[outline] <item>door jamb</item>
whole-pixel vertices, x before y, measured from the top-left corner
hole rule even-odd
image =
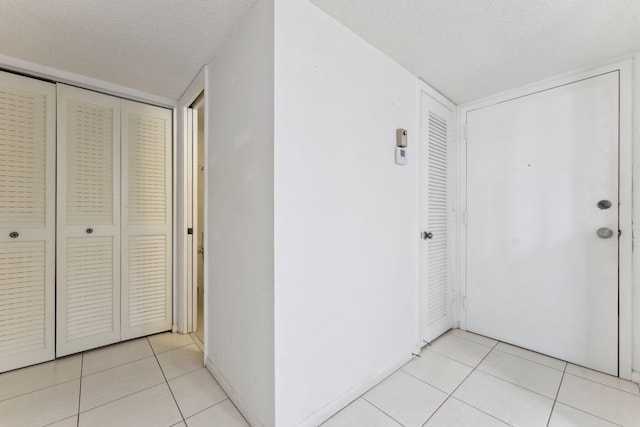
[[[207,83],[208,67],[205,65],[191,83],[179,100],[177,109],[178,135],[179,142],[176,148],[176,188],[178,188],[176,202],[177,207],[175,245],[176,256],[174,286],[175,303],[174,308],[174,329],[181,333],[188,333],[193,331],[193,325],[189,318],[193,310],[193,300],[191,292],[192,283],[187,279],[192,269],[187,254],[188,244],[187,226],[190,222],[188,216],[188,183],[190,178],[188,174],[188,154],[187,143],[190,139],[188,134],[190,130],[188,124],[189,108],[202,92],[207,93]],[[205,159],[207,158],[208,118],[207,95],[204,99],[205,117]],[[207,168],[205,168],[205,198],[203,202],[205,206],[204,221],[206,225],[207,219],[206,186],[207,180]],[[207,273],[205,268],[204,287],[207,290]],[[206,357],[207,328],[205,328],[205,361]],[[207,321],[207,311],[205,303],[204,309],[205,325]],[[206,239],[202,242],[206,246]]]
[[[466,290],[466,219],[468,214],[466,208],[466,146],[467,142],[466,127],[466,117],[468,112],[530,94],[610,72],[620,71],[619,136],[619,227],[622,232],[619,242],[619,328],[618,367],[619,377],[630,380],[632,376],[632,348],[633,344],[632,311],[632,196],[632,75],[633,58],[630,56],[616,62],[594,68],[567,73],[464,104],[458,107],[458,154],[457,161],[458,167],[457,187],[460,191],[456,200],[461,215],[456,218],[457,254],[458,265],[455,281],[459,297],[457,301],[460,318],[460,328],[466,329],[466,312],[465,308]]]

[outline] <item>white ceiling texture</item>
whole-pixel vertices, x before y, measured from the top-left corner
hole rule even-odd
[[[640,0],[310,0],[417,76],[422,78],[456,103],[462,103],[562,73],[597,65],[602,62],[640,49]]]
[[[461,103],[564,72],[590,66],[598,62],[640,49],[640,0],[311,0],[414,74],[424,79],[455,102]],[[211,59],[256,0],[0,0],[0,54],[133,88],[176,100],[203,65]]]
[[[244,15],[257,0],[0,0],[0,54],[113,83],[171,99],[178,99],[206,62],[210,61]]]

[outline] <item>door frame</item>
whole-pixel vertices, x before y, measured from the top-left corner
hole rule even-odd
[[[595,68],[567,73],[461,105],[458,109],[458,118],[457,161],[458,167],[456,204],[461,215],[456,216],[457,256],[458,261],[454,281],[457,285],[459,319],[461,328],[466,330],[466,219],[467,215],[466,198],[466,121],[467,113],[474,110],[514,99],[603,74],[618,71],[620,76],[619,121],[619,226],[622,233],[619,240],[619,259],[618,294],[619,308],[618,347],[619,377],[630,380],[632,376],[632,358],[633,340],[632,317],[632,177],[632,57]]]
[[[188,241],[187,228],[191,221],[189,215],[193,213],[189,209],[192,174],[188,163],[193,161],[192,150],[187,146],[192,140],[189,134],[192,130],[190,119],[190,108],[194,101],[204,92],[205,124],[205,143],[208,138],[208,116],[207,83],[208,67],[205,65],[191,83],[178,102],[178,131],[179,141],[177,145],[176,156],[177,167],[176,172],[177,188],[179,188],[176,201],[177,206],[175,247],[176,251],[175,304],[174,308],[175,316],[175,331],[182,333],[189,333],[194,331],[194,315],[196,310],[191,277],[193,273],[193,262],[194,258],[189,256],[188,251],[193,251],[193,244]],[[207,205],[207,168],[205,167],[204,223],[207,223],[208,212]],[[208,286],[207,270],[205,267],[204,280],[205,293]],[[207,328],[205,328],[205,361],[206,357]],[[204,308],[205,325],[207,322],[207,311],[205,303]],[[204,157],[208,158],[208,148],[206,142]],[[206,238],[202,242],[206,249]]]
[[[459,317],[458,308],[456,301],[457,292],[454,286],[457,267],[457,229],[456,225],[457,205],[457,182],[456,171],[460,169],[457,165],[457,156],[458,144],[456,143],[458,110],[455,104],[423,80],[418,80],[417,112],[418,111],[417,123],[421,125],[424,115],[428,112],[423,110],[423,98],[427,97],[452,111],[453,130],[450,140],[448,159],[448,205],[451,215],[448,223],[447,254],[447,277],[448,287],[453,300],[451,304],[453,322],[451,327],[457,326]],[[424,155],[428,147],[428,136],[422,132],[422,126],[419,126],[418,149],[415,157],[418,164],[418,183],[417,187],[418,207],[417,253],[421,261],[423,251],[422,231],[427,229],[422,222],[423,214],[423,195],[427,190],[426,186],[427,172],[425,167],[423,167]],[[423,282],[426,278],[426,273],[423,269],[422,260],[417,266],[418,287],[416,299],[417,303],[418,323],[416,340],[419,344],[416,350],[419,354],[419,349],[428,343],[423,340],[425,327],[423,300],[422,296]]]

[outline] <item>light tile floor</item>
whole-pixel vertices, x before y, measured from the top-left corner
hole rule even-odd
[[[422,353],[326,422],[323,427],[428,426],[550,426],[616,426],[640,427],[640,390],[636,384],[490,339],[459,330],[452,330],[425,348]],[[203,355],[190,336],[166,333],[114,345],[0,375],[0,427],[53,426],[60,427],[83,426],[167,426],[197,427],[206,426],[234,427],[248,425],[238,411],[203,365]]]
[[[615,426],[640,427],[640,388],[636,384],[484,337],[459,330],[451,330],[423,349],[420,355],[405,365],[326,422],[323,427],[429,426],[456,427],[510,426],[557,427],[574,426],[578,427]]]
[[[54,427],[101,426],[167,427],[174,426],[202,427],[209,426],[249,426],[203,364],[203,354],[189,335],[165,333],[109,346],[34,366],[0,374],[0,427],[50,426]]]

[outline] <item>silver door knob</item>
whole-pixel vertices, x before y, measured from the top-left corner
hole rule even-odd
[[[431,232],[425,231],[422,233],[422,237],[424,240],[428,240],[433,238],[433,234]]]
[[[612,237],[614,233],[612,232],[614,231],[609,228],[604,227],[598,229],[597,232],[598,237],[605,239],[611,238]]]
[[[611,201],[607,200],[601,200],[597,203],[597,207],[602,210],[605,210],[611,208],[612,204]]]

